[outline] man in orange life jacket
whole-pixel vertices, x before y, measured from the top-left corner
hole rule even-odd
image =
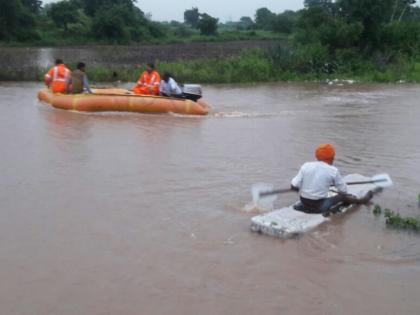
[[[44,79],[45,84],[55,93],[66,93],[68,92],[71,75],[71,71],[66,67],[61,59],[57,59],[53,68],[52,68],[45,74]]]
[[[159,87],[161,79],[159,73],[153,69],[155,68],[153,63],[148,63],[146,69],[141,75],[139,79],[133,89],[134,94],[151,95],[158,95],[159,93]]]
[[[310,162],[303,164],[298,173],[292,180],[291,187],[294,190],[299,191],[300,199],[304,209],[306,209],[301,211],[312,213],[324,213],[329,212],[330,208],[340,203],[357,204],[361,204],[369,202],[373,195],[371,191],[363,198],[360,199],[352,195],[347,194],[347,186],[340,174],[337,168],[332,165],[335,157],[335,148],[330,144],[320,144],[314,153],[318,161]],[[338,194],[333,197],[327,197],[331,186],[337,187]]]

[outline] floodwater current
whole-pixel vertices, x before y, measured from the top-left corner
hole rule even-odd
[[[242,209],[250,200],[250,186],[256,182],[269,182],[280,188],[286,187],[302,163],[312,159],[315,146],[323,142],[333,142],[337,149],[336,164],[343,174],[358,173],[369,175],[388,172],[396,184],[373,198],[374,202],[409,216],[420,216],[417,198],[420,188],[420,89],[419,85],[343,84],[280,84],[204,86],[205,99],[213,108],[208,117],[188,117],[169,115],[147,115],[128,113],[80,113],[54,109],[35,100],[39,83],[0,83],[0,313],[10,315],[201,314],[418,314],[420,307],[420,234],[387,228],[383,217],[375,217],[365,205],[301,237],[288,240],[280,240],[252,233],[249,229],[251,214]],[[276,202],[277,208],[291,204],[297,198],[293,193],[280,196]]]

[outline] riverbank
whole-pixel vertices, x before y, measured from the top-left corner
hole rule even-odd
[[[166,71],[172,73],[178,82],[201,83],[247,83],[287,81],[315,81],[350,80],[364,82],[382,82],[386,83],[407,82],[420,82],[420,61],[414,60],[401,60],[385,65],[378,65],[368,60],[363,60],[335,63],[325,61],[315,66],[313,58],[291,58],[287,60],[275,54],[279,48],[273,43],[269,44],[263,49],[242,49],[239,43],[233,47],[205,45],[197,46],[189,50],[183,51],[181,46],[171,46],[174,48],[172,57],[178,56],[179,60],[171,60],[164,57],[168,50],[156,54],[160,57],[156,61],[157,69],[162,73]],[[79,59],[85,61],[88,65],[87,73],[92,82],[133,82],[137,80],[139,75],[144,69],[145,60],[152,60],[153,49],[145,50],[140,53],[130,53],[120,54],[117,47],[114,54],[109,46],[108,61],[95,62],[96,53],[91,53],[82,49],[77,54]],[[3,66],[0,71],[0,80],[7,81],[41,81],[44,74],[51,65],[52,55],[38,64],[20,68],[11,66],[13,62]],[[213,50],[207,54],[212,57],[199,58],[200,53],[207,48],[217,47],[221,50]],[[68,65],[71,69],[75,68],[76,62],[69,62]],[[76,50],[69,50],[68,54],[75,54]]]
[[[202,83],[249,83],[266,82],[289,81],[345,81],[378,82],[388,83],[407,82],[416,83],[420,82],[420,62],[409,64],[396,64],[390,65],[384,70],[378,69],[367,63],[365,69],[352,72],[348,71],[329,73],[316,72],[306,73],[302,73],[288,70],[284,71],[275,64],[271,58],[261,51],[255,50],[242,53],[240,56],[231,57],[224,59],[203,59],[187,61],[171,62],[159,62],[158,67],[160,72],[168,71],[174,75],[179,82]],[[136,81],[142,69],[137,67],[117,66],[91,66],[88,71],[90,79],[97,82],[111,82],[115,81],[130,82]],[[37,80],[41,80],[46,69],[39,69]]]
[[[331,73],[323,70],[319,71],[301,72],[288,65],[281,67],[273,57],[270,52],[266,52],[259,50],[251,50],[242,53],[240,56],[233,57],[221,60],[212,59],[189,61],[170,63],[160,63],[160,69],[177,75],[178,80],[182,82],[203,83],[248,83],[267,82],[290,81],[324,81],[328,82],[337,81],[350,81],[390,83],[403,82],[417,83],[420,82],[420,61],[416,62],[402,62],[388,65],[387,67],[379,67],[369,62],[366,62],[351,70],[351,66],[339,69]],[[97,77],[101,81],[107,81],[112,80],[111,71],[104,69],[92,69],[92,75]],[[122,73],[118,80],[130,82],[133,78],[137,79],[138,73],[134,73],[130,70]]]

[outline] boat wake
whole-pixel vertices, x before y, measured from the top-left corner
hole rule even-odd
[[[210,115],[211,117],[220,118],[262,118],[280,116],[285,116],[292,115],[296,114],[292,111],[272,112],[260,113],[262,112],[249,112],[234,111],[230,112],[219,112],[211,114]]]

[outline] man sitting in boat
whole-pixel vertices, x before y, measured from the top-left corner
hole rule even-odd
[[[45,74],[44,79],[46,86],[50,88],[53,93],[68,93],[71,73],[71,71],[66,67],[61,59],[56,59],[55,66],[53,67]]]
[[[291,186],[293,190],[299,191],[302,205],[303,211],[310,213],[325,213],[329,212],[331,208],[341,203],[354,204],[363,204],[369,202],[373,195],[371,191],[363,198],[359,199],[352,195],[347,194],[347,186],[340,174],[337,168],[332,165],[334,161],[335,153],[335,148],[330,144],[320,144],[314,153],[318,161],[304,163],[297,175],[292,179]],[[328,197],[331,186],[335,186],[338,192],[336,196],[332,197]]]
[[[149,95],[158,95],[159,93],[159,89],[160,81],[161,81],[159,73],[155,71],[155,67],[153,63],[148,63],[146,67],[146,71],[143,72],[140,77],[133,89],[134,94]]]
[[[182,91],[178,84],[168,72],[165,72],[162,77],[162,79],[160,83],[160,94],[161,96],[170,97],[183,98]]]
[[[85,91],[88,93],[92,93],[92,92],[90,88],[87,76],[85,72],[86,64],[80,61],[77,65],[77,69],[71,73],[71,89],[73,94],[77,94],[82,93]]]

